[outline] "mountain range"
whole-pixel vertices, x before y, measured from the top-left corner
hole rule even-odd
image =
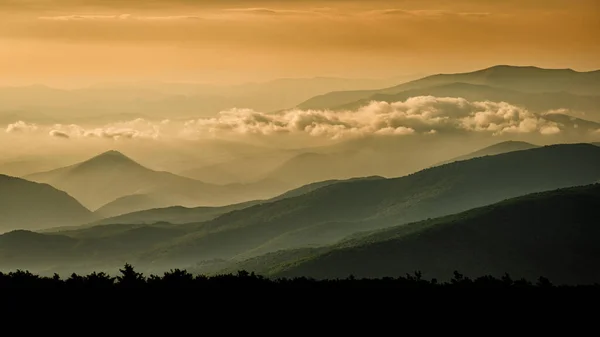
[[[358,180],[329,185],[300,196],[255,206],[225,214],[207,222],[185,225],[192,233],[143,256],[145,260],[152,261],[165,259],[171,262],[214,258],[218,257],[233,258],[241,254],[246,257],[280,249],[329,244],[357,231],[379,228],[455,213],[528,193],[594,183],[600,179],[600,148],[589,144],[570,144],[549,146],[456,162],[428,169],[403,177],[391,179]]]
[[[2,235],[0,240],[17,240],[21,243],[2,247],[1,267],[6,268],[18,266],[41,270],[64,270],[68,268],[95,268],[106,269],[129,260],[148,270],[189,266],[199,263],[221,266],[283,250],[311,248],[317,250],[349,237],[361,237],[363,232],[454,214],[526,194],[600,182],[600,147],[588,144],[562,144],[535,148],[459,161],[427,169],[404,177],[389,179],[378,177],[340,181],[309,187],[295,195],[259,203],[224,213],[206,221],[178,224],[163,222],[122,224],[102,224],[43,233],[13,232]],[[27,255],[18,252],[24,247],[31,247]],[[38,243],[45,240],[52,242],[47,245]],[[51,253],[45,249],[50,246],[54,247]]]

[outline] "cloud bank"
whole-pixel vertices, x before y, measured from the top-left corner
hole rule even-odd
[[[470,102],[462,98],[444,98],[429,96],[413,97],[403,102],[373,102],[355,111],[336,112],[325,110],[291,110],[278,114],[267,114],[245,109],[238,109],[222,112],[215,118],[192,120],[185,124],[186,130],[199,135],[204,133],[215,134],[231,133],[268,135],[290,133],[302,133],[314,136],[336,139],[346,137],[376,134],[387,135],[433,134],[441,132],[485,132],[495,135],[510,133],[538,133],[544,135],[561,133],[560,126],[522,108],[503,102]]]
[[[327,110],[306,110],[294,109],[275,114],[259,112],[249,109],[234,109],[221,112],[213,118],[203,118],[185,121],[151,121],[143,119],[113,123],[101,126],[62,125],[42,126],[19,121],[7,126],[5,132],[11,134],[19,134],[44,133],[48,136],[65,139],[94,138],[117,140],[148,139],[196,139],[216,137],[236,137],[251,136],[268,137],[278,135],[300,135],[330,139],[341,139],[373,135],[408,137],[418,135],[437,136],[450,133],[484,133],[494,136],[514,133],[527,134],[552,135],[561,133],[567,126],[546,119],[543,114],[535,114],[525,109],[503,102],[471,102],[461,98],[424,96],[410,98],[406,101],[389,103],[374,101],[358,110],[352,111],[335,112]]]

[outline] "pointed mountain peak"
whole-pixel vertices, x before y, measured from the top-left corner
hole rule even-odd
[[[117,157],[130,159],[122,153],[116,150],[109,150],[95,157],[105,157],[103,156],[110,157]]]
[[[84,164],[91,165],[91,164],[96,165],[101,165],[106,164],[110,165],[119,164],[126,164],[138,166],[142,166],[136,162],[122,153],[118,151],[114,150],[110,150],[100,154],[80,164],[80,166]]]

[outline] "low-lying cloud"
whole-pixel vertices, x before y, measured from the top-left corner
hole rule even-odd
[[[23,121],[18,121],[16,122],[8,125],[5,131],[8,133],[13,133],[30,132],[37,131],[39,127],[35,124],[31,123],[27,123]]]
[[[137,138],[152,139],[158,139],[160,133],[159,126],[154,124],[155,123],[142,119],[135,119],[135,120],[110,124],[101,127],[89,128],[85,128],[75,124],[67,125],[55,124],[49,134],[54,137],[69,138],[73,138],[92,137],[116,140],[123,139],[133,139]]]
[[[442,98],[430,96],[413,97],[403,102],[373,102],[355,111],[336,112],[325,110],[291,110],[278,114],[267,114],[245,109],[238,109],[222,112],[215,118],[193,120],[186,123],[186,129],[199,135],[203,133],[215,134],[229,132],[240,134],[254,134],[267,135],[287,133],[303,133],[313,136],[321,136],[334,139],[345,137],[376,134],[389,135],[433,134],[441,132],[485,132],[495,135],[507,133],[537,133],[545,135],[558,133],[562,130],[558,124],[517,106],[502,102],[470,102],[462,98]]]
[[[20,121],[7,126],[6,132],[11,134],[44,132],[48,136],[65,139],[94,138],[117,140],[174,138],[179,139],[198,139],[216,137],[220,138],[251,136],[269,137],[279,135],[302,135],[327,139],[340,139],[373,135],[407,137],[418,135],[437,136],[450,133],[482,133],[494,136],[508,134],[529,134],[550,135],[559,134],[568,126],[546,119],[543,114],[535,114],[523,108],[503,102],[471,102],[461,98],[424,96],[419,96],[400,102],[373,102],[363,107],[353,111],[306,110],[294,109],[275,114],[259,112],[249,109],[234,109],[221,112],[213,118],[203,118],[185,121],[151,121],[143,119],[113,123],[102,126],[63,125],[41,126]]]

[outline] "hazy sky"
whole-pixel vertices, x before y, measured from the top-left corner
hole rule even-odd
[[[212,0],[1,0],[0,5],[0,84],[53,83],[79,83],[122,79],[226,82],[268,79],[282,77],[338,76],[347,77],[389,77],[403,74],[469,71],[496,64],[511,64],[588,70],[600,68],[600,0],[386,0],[355,1],[349,0],[320,1],[308,0],[266,1]]]

